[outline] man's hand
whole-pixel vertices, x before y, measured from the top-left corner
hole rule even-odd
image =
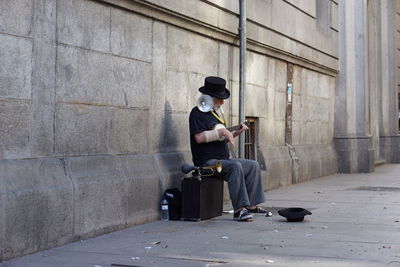
[[[240,124],[241,125],[240,129],[235,131],[233,135],[234,135],[234,137],[238,136],[239,135],[243,132],[249,129],[242,121]]]
[[[228,143],[232,143],[230,144],[234,145],[234,137],[232,133],[228,130],[225,128],[220,128],[219,130],[218,128],[218,133],[220,137],[224,136],[226,140],[227,138]]]
[[[239,134],[244,131],[248,130],[249,129],[247,125],[242,122],[240,123],[241,127],[238,131],[239,131]]]

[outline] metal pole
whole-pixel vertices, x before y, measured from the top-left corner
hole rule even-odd
[[[245,96],[245,85],[246,81],[245,76],[246,54],[246,0],[239,0],[240,6],[239,34],[240,38],[240,54],[239,69],[239,73],[240,77],[239,78],[239,121],[244,123],[245,119],[245,108],[244,104]],[[238,150],[238,154],[239,158],[244,158],[244,150],[245,137],[243,133],[238,137],[239,139]]]

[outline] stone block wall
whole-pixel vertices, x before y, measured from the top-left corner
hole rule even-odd
[[[189,140],[188,116],[206,76],[218,75],[226,79],[232,96],[224,107],[230,125],[238,124],[239,52],[237,39],[238,7],[231,2],[215,0],[210,1],[62,0],[54,1],[36,0],[0,1],[0,261],[157,219],[161,194],[167,188],[180,187],[180,165],[185,162],[191,163]],[[338,71],[335,23],[333,16],[331,34],[321,33],[315,23],[315,0],[308,6],[299,1],[260,1],[248,1],[248,31],[246,115],[257,118],[257,155],[263,169],[264,185],[267,190],[336,172],[337,160],[332,145],[334,75]],[[289,151],[285,138],[288,63],[294,64],[293,97],[293,151]],[[332,10],[338,7],[336,1],[331,1]],[[266,16],[260,7],[272,16]]]

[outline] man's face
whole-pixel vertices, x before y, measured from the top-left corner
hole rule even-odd
[[[215,97],[213,98],[214,102],[214,110],[219,110],[219,109],[224,103],[224,99],[220,99]]]

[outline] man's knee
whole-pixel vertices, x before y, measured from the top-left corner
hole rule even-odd
[[[254,160],[251,160],[250,162],[253,168],[260,168],[260,166],[258,162]]]
[[[237,161],[231,161],[230,166],[230,168],[234,171],[242,171],[243,169],[243,167],[241,163]]]
[[[237,179],[235,178],[240,178],[240,173],[243,173],[243,168],[240,162],[236,161],[228,160],[230,161],[225,164],[223,164],[223,171],[224,177],[225,175],[227,179],[233,179],[231,178]]]
[[[235,160],[227,159],[229,160],[223,160],[221,161],[224,169],[227,170],[242,168],[241,164],[239,164],[241,163]]]
[[[251,170],[253,171],[258,170],[256,171],[260,170],[260,166],[258,162],[254,160],[247,160],[243,162],[244,169]]]

